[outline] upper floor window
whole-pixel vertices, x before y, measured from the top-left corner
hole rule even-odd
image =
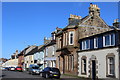
[[[98,48],[98,38],[96,38],[98,37],[94,38],[94,48]]]
[[[58,42],[57,40],[58,46],[57,44],[58,48],[61,48],[61,37],[58,37]]]
[[[90,40],[85,40],[83,41],[82,42],[82,50],[90,49]]]
[[[74,41],[74,32],[69,32],[69,45],[73,45]]]
[[[53,51],[52,55],[55,55],[55,46],[53,46]]]
[[[48,48],[46,48],[46,57],[48,54]]]
[[[108,34],[104,36],[103,38],[103,42],[104,44],[103,43],[104,47],[108,46],[112,46],[115,45],[115,34]]]
[[[52,34],[52,40],[55,40],[55,34]]]

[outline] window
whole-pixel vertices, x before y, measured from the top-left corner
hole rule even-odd
[[[65,40],[67,46],[67,31],[66,33],[66,42]]]
[[[82,41],[82,50],[85,50],[90,48],[90,40],[86,40]]]
[[[61,37],[59,37],[58,40],[58,48],[61,48]]]
[[[82,65],[81,63],[82,68],[81,72],[82,70],[82,74],[86,74],[86,59],[82,59]]]
[[[94,38],[94,48],[98,48],[98,38]]]
[[[103,42],[104,44],[103,43],[104,47],[111,46],[115,45],[115,34],[107,34],[109,35],[105,35],[103,38]]]
[[[72,54],[71,59],[71,67],[73,71],[74,69],[74,56]]]
[[[46,48],[46,57],[48,54],[48,48]]]
[[[115,71],[114,58],[115,57],[108,57],[107,60],[107,70],[108,68],[107,72],[108,70],[108,75],[113,76],[114,76],[115,72]]]
[[[65,33],[63,33],[63,46],[65,46]]]
[[[52,55],[56,54],[55,53],[55,46],[53,46],[53,54]]]
[[[73,45],[74,41],[74,32],[69,32],[69,45]]]

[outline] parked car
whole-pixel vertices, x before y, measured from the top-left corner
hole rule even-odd
[[[8,67],[2,67],[2,70],[7,71],[8,69]]]
[[[28,73],[33,75],[34,74],[40,74],[41,69],[40,69],[38,65],[33,65],[35,64],[31,65],[30,64],[28,71]]]
[[[17,71],[21,71],[22,73],[22,70],[23,72],[22,67],[16,67],[15,70]]]
[[[15,71],[15,67],[10,67],[9,70],[11,71]]]
[[[58,68],[51,67],[47,67],[45,68],[40,72],[40,76],[46,78],[58,78],[59,79],[61,75],[61,74]]]

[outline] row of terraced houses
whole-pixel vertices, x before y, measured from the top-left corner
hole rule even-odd
[[[120,31],[118,19],[115,19],[112,26],[107,25],[107,23],[99,16],[105,14],[100,14],[100,9],[97,5],[93,4],[90,4],[89,11],[88,15],[82,18],[81,16],[73,15],[71,14],[69,19],[68,20],[68,24],[67,26],[63,28],[58,28],[57,26],[56,30],[51,33],[51,37],[49,38],[44,37],[44,44],[39,46],[33,45],[27,47],[23,50],[20,52],[16,51],[16,52],[13,56],[12,54],[11,60],[7,61],[5,65],[9,64],[10,65],[15,66],[19,66],[23,67],[24,71],[28,69],[30,64],[37,64],[41,66],[41,68],[50,67],[55,67],[59,68],[62,74],[76,75],[77,76],[88,78],[92,78],[115,79],[120,79]]]

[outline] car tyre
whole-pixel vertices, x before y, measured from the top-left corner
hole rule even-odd
[[[34,75],[33,71],[31,74]]]
[[[40,77],[43,77],[42,74],[43,73],[40,73]]]
[[[45,78],[49,78],[48,74],[45,74]]]
[[[28,74],[32,74],[29,72],[28,70]]]

